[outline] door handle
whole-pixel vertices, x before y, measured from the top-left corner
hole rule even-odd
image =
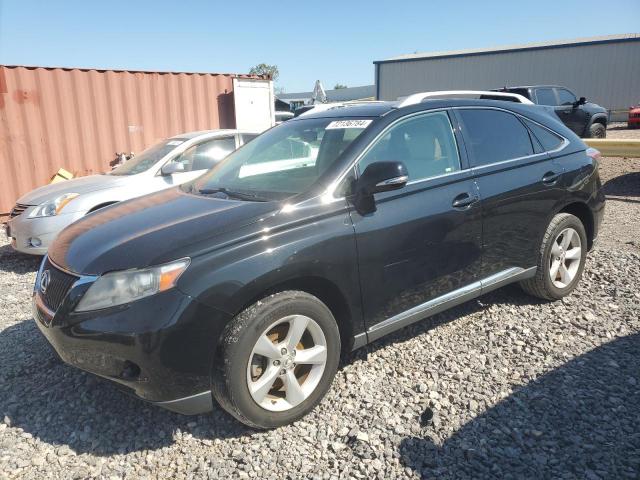
[[[478,197],[465,192],[455,197],[452,203],[452,208],[463,209],[468,207],[477,201],[478,201]]]
[[[542,182],[546,185],[554,185],[557,181],[559,179],[560,175],[559,173],[551,172],[552,171],[545,173],[545,174],[542,178]]]

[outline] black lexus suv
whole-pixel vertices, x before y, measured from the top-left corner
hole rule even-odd
[[[604,211],[604,199],[598,174],[598,154],[543,108],[504,101],[461,99],[443,99],[403,103],[383,102],[333,108],[293,119],[269,130],[235,152],[209,172],[189,184],[111,206],[91,214],[64,230],[50,248],[39,269],[33,296],[34,314],[38,327],[65,362],[111,380],[139,398],[181,413],[199,413],[212,409],[213,400],[243,423],[258,428],[271,428],[294,421],[312,410],[328,389],[337,370],[340,354],[363,346],[391,332],[511,282],[519,282],[527,293],[553,301],[570,293],[580,280],[588,250],[593,246]]]
[[[577,135],[583,138],[605,138],[608,119],[608,113],[605,108],[593,103],[588,103],[584,97],[577,98],[575,94],[566,87],[551,85],[540,85],[536,86],[507,87],[494,90],[496,91],[520,94],[536,104],[545,106],[554,111],[560,120]]]

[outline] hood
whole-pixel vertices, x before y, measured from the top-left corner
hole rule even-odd
[[[67,193],[76,193],[81,194],[114,187],[127,183],[128,177],[121,176],[121,177],[109,175],[93,175],[85,177],[80,177],[51,184],[40,187],[21,197],[16,202],[24,205],[38,205],[48,200],[54,199],[60,195]]]
[[[597,104],[588,102],[583,106],[586,108],[595,113],[607,113],[607,110],[603,107]]]
[[[63,230],[49,248],[47,253],[53,262],[71,271],[81,274],[101,274],[111,271],[151,266],[192,255],[190,246],[254,222],[266,214],[278,208],[276,204],[269,202],[253,202],[218,199],[199,195],[188,194],[176,187],[120,203],[88,215]]]

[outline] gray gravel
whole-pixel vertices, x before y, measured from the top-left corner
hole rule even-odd
[[[380,478],[550,478],[603,479],[640,478],[640,260],[639,227],[640,182],[624,181],[615,190],[599,247],[590,254],[583,282],[573,295],[556,303],[537,302],[512,285],[423,322],[370,346],[347,359],[327,397],[311,415],[293,425],[268,432],[250,431],[219,410],[210,415],[183,417],[150,406],[124,395],[111,385],[59,362],[31,320],[29,301],[38,260],[16,254],[0,239],[0,478]],[[631,173],[615,159],[603,160],[605,182]]]

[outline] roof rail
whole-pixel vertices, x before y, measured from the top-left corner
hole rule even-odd
[[[348,101],[338,102],[320,103],[309,105],[315,107],[300,114],[299,117],[310,115],[310,114],[332,109],[335,108],[353,106],[365,104],[380,103],[384,103],[384,101],[376,100],[352,100]]]
[[[453,90],[449,91],[439,91],[423,92],[410,95],[399,102],[397,108],[418,104],[427,99],[434,98],[452,98],[489,96],[493,100],[498,99],[495,97],[504,97],[513,101],[525,104],[533,104],[533,102],[521,95],[513,93],[502,92],[466,90]]]

